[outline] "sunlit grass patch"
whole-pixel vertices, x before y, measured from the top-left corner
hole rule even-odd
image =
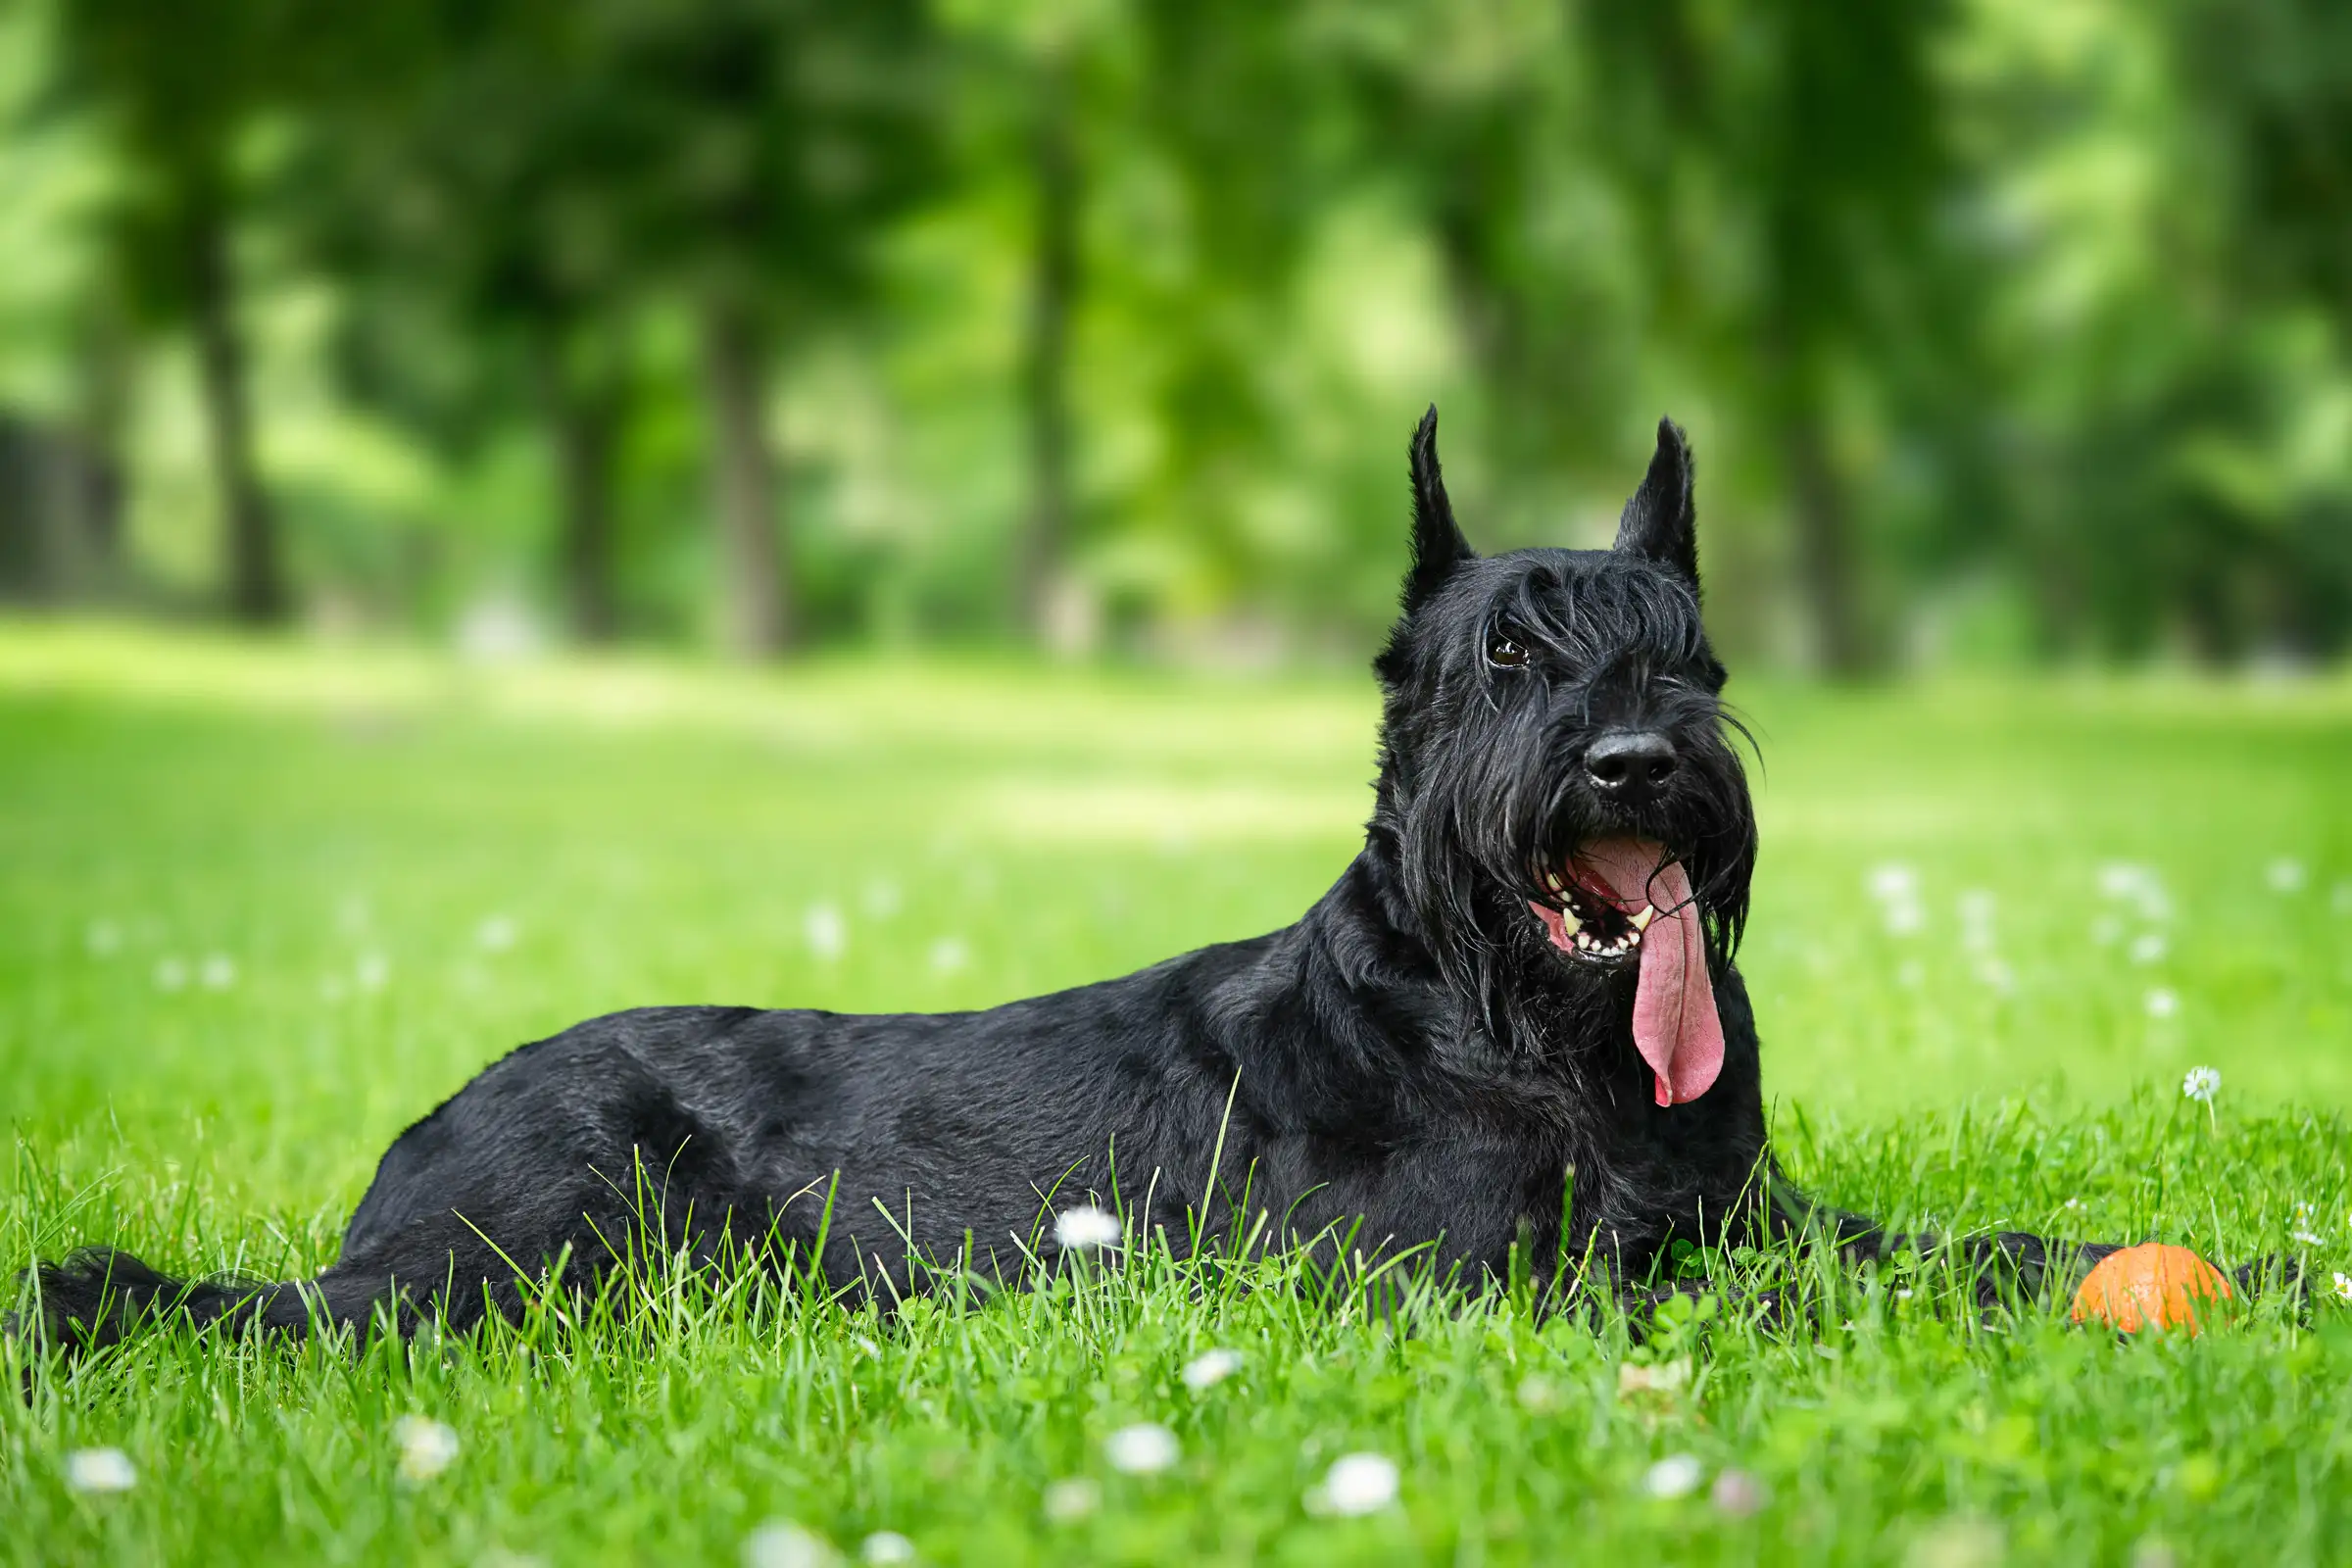
[[[1957,1520],[1984,1522],[2017,1551],[2121,1556],[2143,1543],[2285,1542],[2278,1510],[2300,1499],[2318,1542],[2347,1527],[2328,1444],[2352,1343],[2332,1311],[2307,1329],[2279,1299],[2241,1303],[2202,1339],[2082,1333],[2052,1311],[1981,1312],[1970,1280],[1936,1262],[1859,1272],[1802,1242],[1717,1260],[1714,1290],[1631,1317],[1612,1293],[1541,1300],[1532,1287],[1465,1291],[1417,1268],[1381,1270],[1343,1250],[1187,1256],[1138,1233],[1019,1289],[947,1290],[889,1308],[820,1289],[804,1271],[701,1269],[655,1245],[586,1297],[539,1292],[521,1320],[464,1337],[223,1344],[176,1330],[35,1379],[31,1402],[5,1418],[14,1519],[39,1531],[49,1558],[110,1548],[200,1556],[226,1532],[304,1556],[668,1555],[723,1561],[784,1527],[845,1554],[881,1533],[906,1538],[925,1560],[1391,1560],[1480,1552],[1529,1562],[1601,1550],[1873,1561]],[[2224,1161],[2331,1157],[2338,1128],[2271,1121],[2225,1132]],[[2214,1135],[2143,1109],[2103,1122],[2108,1135],[2179,1158]],[[1978,1126],[1956,1146],[1990,1170],[2020,1167],[2034,1151],[1996,1126]],[[136,1485],[107,1495],[74,1478],[112,1448]]]
[[[545,1298],[519,1325],[409,1346],[222,1345],[174,1332],[35,1381],[30,1402],[0,1404],[0,1560],[744,1561],[790,1549],[944,1562],[1751,1561],[2340,1560],[2352,1552],[2341,1392],[2350,1382],[2352,1015],[2352,701],[2337,684],[2264,689],[2110,682],[1741,694],[1764,738],[1765,851],[1745,968],[1763,1027],[1776,1148],[1809,1191],[1905,1227],[2179,1241],[2226,1262],[2292,1255],[2316,1282],[2308,1324],[2273,1300],[2232,1303],[2213,1333],[2118,1339],[2040,1308],[1984,1319],[1934,1267],[1856,1272],[1803,1248],[1677,1263],[1715,1297],[1671,1307],[1646,1338],[1609,1301],[1546,1313],[1531,1279],[1472,1293],[1398,1268],[1359,1293],[1304,1255],[1191,1260],[1096,1222],[1088,1265],[1031,1288],[881,1310],[755,1273],[711,1277],[653,1251],[624,1290]],[[1368,801],[1373,705],[1360,678],[1189,682],[1164,675],[851,661],[766,677],[659,665],[465,670],[424,659],[20,627],[0,631],[0,1097],[18,1140],[0,1170],[0,1250],[10,1262],[116,1242],[170,1269],[301,1277],[322,1265],[386,1142],[498,1053],[604,1009],[660,1000],[926,1008],[972,1005],[1094,978],[1294,919],[1346,863]],[[1803,1313],[1754,1305],[1795,1285]]]

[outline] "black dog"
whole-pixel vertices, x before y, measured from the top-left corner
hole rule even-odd
[[[103,1343],[153,1310],[300,1329],[318,1318],[366,1329],[380,1307],[406,1328],[436,1309],[454,1326],[519,1309],[527,1281],[563,1253],[591,1270],[652,1212],[668,1247],[714,1258],[732,1242],[812,1257],[835,1284],[921,1288],[909,1250],[985,1269],[1040,1230],[1040,1212],[1096,1198],[1178,1242],[1220,1229],[1241,1190],[1294,1239],[1351,1224],[1365,1244],[1422,1244],[1472,1278],[1504,1276],[1515,1242],[1534,1259],[1602,1256],[1620,1280],[1640,1276],[1675,1238],[1705,1244],[1828,1214],[1848,1250],[1870,1253],[1892,1241],[1790,1196],[1767,1161],[1755,1026],[1734,958],[1758,845],[1750,801],[1717,700],[1726,677],[1701,625],[1690,458],[1670,421],[1611,550],[1473,555],[1456,526],[1441,478],[1432,409],[1410,449],[1415,519],[1402,614],[1375,666],[1387,696],[1376,805],[1361,853],[1300,922],[1268,936],[1200,950],[1128,977],[969,1014],[856,1016],[715,1006],[640,1009],[587,1022],[503,1058],[393,1144],[325,1273],[302,1285],[180,1284],[119,1252],[94,1251],[38,1272],[42,1319],[71,1342]],[[1981,1244],[2028,1283],[2074,1274],[2102,1252],[2011,1236]]]

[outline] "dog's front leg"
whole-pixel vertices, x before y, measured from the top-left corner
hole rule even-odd
[[[1850,1264],[1881,1264],[1909,1253],[1931,1268],[1953,1267],[1969,1284],[1979,1307],[1986,1308],[2025,1303],[2047,1307],[2068,1300],[2098,1261],[2119,1249],[2115,1245],[2072,1242],[2013,1230],[1959,1237],[1890,1232],[1877,1222],[1814,1199],[1790,1183],[1768,1158],[1763,1167],[1764,1200],[1759,1217],[1769,1240],[1830,1245]]]

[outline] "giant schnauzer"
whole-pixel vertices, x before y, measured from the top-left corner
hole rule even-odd
[[[736,1241],[813,1263],[837,1287],[921,1289],[924,1255],[985,1270],[1026,1237],[1054,1257],[1040,1212],[1093,1196],[1187,1247],[1232,1223],[1238,1191],[1292,1239],[1348,1231],[1367,1245],[1421,1246],[1471,1279],[1507,1277],[1515,1244],[1534,1259],[1602,1259],[1620,1283],[1651,1271],[1674,1240],[1709,1245],[1828,1215],[1838,1246],[1866,1254],[1895,1240],[1794,1197],[1768,1160],[1754,1016],[1734,957],[1747,909],[1757,827],[1718,697],[1727,678],[1702,627],[1689,452],[1669,421],[1610,550],[1473,554],[1456,525],[1441,476],[1433,408],[1411,444],[1412,542],[1400,616],[1375,667],[1386,697],[1376,802],[1361,851],[1297,925],[1187,954],[1129,976],[973,1013],[870,1015],[715,1006],[648,1007],[591,1020],[500,1059],[392,1144],[324,1273],[302,1284],[177,1282],[103,1249],[37,1271],[41,1319],[67,1342],[106,1343],[141,1316],[177,1308],[200,1322],[369,1326],[380,1310],[405,1330],[434,1312],[456,1327],[518,1310],[535,1277],[564,1255],[588,1274],[653,1212],[666,1247],[710,1259]],[[2005,1235],[1979,1244],[2029,1285],[2072,1279],[2104,1251]]]

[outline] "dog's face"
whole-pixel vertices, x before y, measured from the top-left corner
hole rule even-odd
[[[1377,667],[1386,688],[1384,811],[1398,843],[1408,892],[1450,968],[1491,968],[1490,959],[1555,966],[1558,983],[1598,986],[1637,970],[1647,987],[1663,932],[1696,943],[1702,928],[1719,956],[1729,955],[1744,916],[1756,839],[1743,773],[1726,739],[1719,696],[1726,677],[1701,625],[1689,456],[1679,429],[1662,422],[1656,455],[1609,551],[1525,550],[1482,560],[1470,551],[1453,521],[1438,466],[1433,410],[1413,443],[1414,564],[1405,585],[1404,612]]]

